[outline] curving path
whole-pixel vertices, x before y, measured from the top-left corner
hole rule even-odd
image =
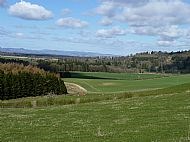
[[[77,84],[73,83],[65,82],[65,85],[69,94],[72,95],[78,95],[83,96],[81,95],[86,95],[87,91],[86,89],[82,87]]]

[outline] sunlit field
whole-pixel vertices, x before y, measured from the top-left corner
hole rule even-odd
[[[4,142],[13,141],[25,141],[29,142],[38,141],[45,141],[49,142],[54,141],[90,141],[94,142],[117,141],[129,141],[133,142],[140,141],[165,141],[169,142],[178,141],[190,141],[190,75],[163,75],[123,74],[112,74],[112,76],[108,73],[81,73],[84,75],[77,78],[71,78],[65,79],[65,81],[77,83],[87,90],[87,94],[84,96],[50,96],[23,98],[14,100],[0,101],[0,125],[1,127],[0,140]]]
[[[170,75],[164,74],[166,75],[156,74],[138,74],[118,73],[84,73],[80,72],[78,73],[73,73],[73,78],[69,78],[63,79],[67,82],[72,82],[80,85],[85,88],[88,92],[89,93],[98,93],[96,92],[103,93],[117,93],[133,91],[141,91],[145,90],[158,89],[172,86],[190,82],[190,75]]]

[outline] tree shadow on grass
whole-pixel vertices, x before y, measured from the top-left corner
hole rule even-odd
[[[102,77],[99,77],[91,75],[86,75],[82,73],[72,72],[57,72],[59,73],[61,78],[73,78],[88,79],[117,79],[115,78],[110,78],[104,77],[106,78]]]
[[[72,72],[69,74],[71,74],[70,78],[74,78],[87,79],[104,79],[113,80],[117,80],[119,79],[113,78],[103,77],[99,77],[91,75],[87,75],[79,73]]]

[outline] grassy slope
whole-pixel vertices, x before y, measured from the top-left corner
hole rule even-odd
[[[148,85],[152,86],[153,83],[166,89],[159,89],[155,91],[147,91],[132,93],[126,93],[116,94],[112,93],[104,95],[105,94],[90,94],[84,97],[70,96],[55,96],[31,98],[26,98],[15,100],[11,100],[0,103],[2,106],[31,107],[31,101],[37,101],[37,106],[41,106],[41,108],[15,108],[5,109],[7,108],[0,109],[0,128],[1,126],[0,141],[4,142],[9,141],[19,142],[26,141],[30,142],[37,141],[83,141],[102,142],[111,141],[158,141],[186,141],[190,140],[190,83],[187,83],[182,85],[178,85],[189,81],[190,74],[183,76],[174,76],[152,80],[132,80],[127,83],[134,82],[134,89],[138,90],[138,83],[142,81],[142,86],[146,81],[150,81]],[[71,105],[59,106],[67,103],[78,103],[75,105]],[[106,80],[100,80],[100,83]],[[86,102],[86,104],[77,104]],[[76,101],[80,98],[80,102]]]
[[[115,74],[111,73],[113,74],[112,79],[91,79],[74,78],[70,78],[64,79],[65,81],[75,83],[80,85],[86,89],[87,89],[88,93],[92,93],[96,92],[107,93],[115,92],[115,93],[119,92],[138,91],[146,90],[151,89],[163,88],[190,82],[190,75],[186,75],[172,76],[164,77],[160,75],[149,74]],[[83,73],[83,75],[85,74],[88,76],[90,76],[89,74],[92,76],[99,77],[107,77],[109,78],[110,74],[108,73],[103,73],[97,74],[99,73]],[[140,80],[136,80],[136,79],[135,75],[138,76],[140,76]],[[121,78],[122,78],[122,80],[118,80]],[[146,75],[146,79],[145,77]]]
[[[4,142],[9,141],[20,142],[25,141],[29,142],[38,141],[44,141],[48,142],[55,141],[79,141],[83,142],[90,141],[94,142],[119,141],[161,141],[187,141],[190,136],[190,93],[184,93],[169,95],[151,96],[107,101],[103,101],[94,103],[75,105],[69,105],[57,107],[53,107],[34,109],[29,109],[25,108],[21,109],[0,109],[0,127],[1,125],[0,141]]]

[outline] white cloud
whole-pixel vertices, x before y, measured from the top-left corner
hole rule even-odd
[[[112,38],[116,36],[121,36],[126,34],[128,32],[125,30],[121,29],[117,27],[113,27],[112,29],[101,29],[96,32],[96,36],[98,37],[105,38]]]
[[[116,5],[120,5],[125,6],[123,5],[128,6],[139,6],[147,3],[148,2],[150,1],[148,0],[101,0],[104,2],[109,2],[110,3],[111,2],[115,4]]]
[[[128,33],[143,36],[151,36],[157,39],[156,44],[160,46],[176,46],[175,44],[180,42],[181,40],[188,37],[188,32],[190,21],[189,14],[190,16],[190,4],[182,0],[101,0],[101,5],[96,8],[96,13],[103,16],[102,25],[106,25],[107,21],[103,18],[106,18],[113,22],[117,21],[127,25],[128,27],[126,34]],[[116,36],[112,30],[107,30],[103,29],[98,31],[96,35],[100,37],[112,37]],[[109,26],[109,20],[108,23]]]
[[[25,37],[24,36],[24,34],[22,33],[15,33],[15,36],[19,38]]]
[[[71,17],[66,17],[68,18],[60,18],[59,21],[58,19],[56,23],[58,26],[70,28],[83,28],[88,26],[88,22],[79,20],[80,19],[76,19]]]
[[[190,4],[188,4],[178,0],[170,1],[165,1],[161,0],[159,1],[152,1],[140,7],[124,7],[122,13],[114,16],[116,19],[121,21],[126,22],[131,25],[135,25],[139,26],[144,25],[154,26],[158,26],[167,25],[165,24],[171,25],[186,24],[190,23],[189,14],[190,16]]]
[[[180,29],[178,26],[172,25],[174,26],[171,26],[167,28],[164,29],[166,30],[160,31],[160,36],[161,36],[168,39],[175,39],[186,36],[186,33],[184,29]]]
[[[113,17],[115,13],[115,8],[116,10],[115,4],[111,2],[103,2],[100,6],[95,9],[95,13],[102,15],[104,15],[108,17]]]
[[[104,18],[100,21],[100,24],[104,26],[108,26],[112,25],[113,21],[110,19],[106,17]]]
[[[189,19],[190,11],[190,4],[182,1],[183,0],[101,0],[103,1],[100,6],[96,8],[96,13],[105,16],[103,17],[108,17],[114,19],[112,20],[117,20],[128,24],[134,26],[160,26],[168,24],[168,25],[189,24],[190,22],[190,17]]]
[[[66,8],[62,10],[62,15],[64,16],[70,14],[72,11],[70,9]]]
[[[137,6],[147,3],[150,0],[101,0],[102,3],[95,9],[95,13],[98,14],[103,15],[107,17],[113,17],[117,14],[121,14],[117,12],[120,11],[120,13],[123,9],[124,8],[126,7]]]
[[[30,20],[45,20],[53,17],[53,16],[52,12],[47,10],[43,7],[36,4],[32,4],[29,2],[28,2],[23,1],[19,2],[9,7],[9,11],[8,9],[10,15],[18,17],[23,19]]]
[[[164,46],[168,47],[173,45],[175,42],[173,41],[162,40],[158,40],[157,43],[159,46]]]
[[[153,36],[158,38],[157,41],[157,45],[162,46],[169,46],[174,45],[175,42],[180,39],[186,38],[188,35],[188,31],[187,29],[183,29],[178,26],[174,25],[170,25],[172,26],[155,27],[148,26],[140,27],[132,27],[131,33],[140,35]]]
[[[132,33],[135,34],[143,35],[154,36],[159,36],[171,38],[176,38],[181,37],[186,35],[186,33],[184,29],[179,28],[179,26],[175,25],[171,25],[169,26],[156,27],[148,26],[132,27],[131,28]]]

